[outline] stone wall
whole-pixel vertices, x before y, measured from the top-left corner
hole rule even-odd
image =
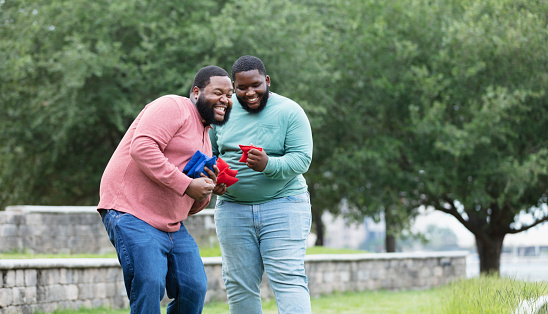
[[[30,259],[28,260],[0,260],[0,314],[15,313],[51,312],[57,309],[69,309],[105,307],[125,308],[129,306],[126,296],[121,269],[116,259]],[[349,291],[423,289],[436,287],[466,276],[466,252],[440,252],[436,253],[392,253],[336,255],[310,255],[306,257],[305,266],[309,282],[309,288],[312,296]],[[221,257],[202,258],[208,279],[208,287],[206,302],[227,300],[222,279]],[[265,278],[261,286],[263,298],[273,297]]]
[[[8,206],[5,211],[0,211],[0,252],[20,252],[25,251],[31,253],[64,253],[68,254],[85,253],[100,254],[116,252],[110,242],[95,206]],[[199,246],[211,246],[216,244],[217,240],[213,218],[213,209],[204,209],[203,211],[190,217],[184,222],[185,226],[194,237]]]

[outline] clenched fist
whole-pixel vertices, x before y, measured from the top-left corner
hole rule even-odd
[[[215,187],[214,181],[209,178],[200,177],[202,178],[193,179],[187,188],[185,194],[194,199],[198,201],[202,201],[208,197],[212,192]]]

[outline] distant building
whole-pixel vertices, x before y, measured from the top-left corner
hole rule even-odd
[[[325,227],[324,246],[334,248],[367,249],[365,250],[378,252],[383,250],[384,244],[385,227],[384,220],[377,224],[370,218],[366,218],[363,223],[359,224],[354,223],[350,223],[341,217],[335,217],[330,213],[325,213],[322,217]],[[370,247],[366,247],[366,243],[370,243]]]

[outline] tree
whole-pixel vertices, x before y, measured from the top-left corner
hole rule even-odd
[[[548,210],[541,205],[547,203],[548,189],[548,140],[541,129],[548,123],[548,97],[546,93],[548,65],[548,51],[543,48],[548,38],[548,4],[542,1],[463,1],[463,14],[446,24],[442,48],[432,55],[428,63],[414,69],[417,84],[411,92],[420,94],[420,105],[409,106],[412,128],[413,150],[409,150],[408,158],[414,161],[414,170],[420,183],[417,196],[423,204],[453,215],[475,235],[481,272],[499,272],[502,246],[504,235],[524,231],[548,220]],[[530,213],[535,218],[531,224],[518,226],[516,219],[521,212]],[[428,149],[428,153],[419,154],[421,148]]]
[[[414,209],[421,205],[430,206],[454,216],[476,237],[481,272],[498,272],[503,239],[506,234],[521,232],[548,220],[546,207],[548,191],[548,140],[542,130],[548,123],[548,97],[546,93],[548,66],[548,50],[544,48],[548,37],[547,19],[548,5],[545,1],[416,1],[410,0],[385,3],[348,1],[335,9],[342,11],[347,22],[334,25],[344,30],[333,34],[341,39],[332,57],[339,61],[333,67],[338,105],[328,108],[331,119],[324,119],[325,127],[334,133],[334,138],[321,141],[332,148],[334,158],[326,158],[323,172],[329,180],[324,181],[322,195],[332,191],[354,204],[354,216],[375,215],[380,208],[396,213],[396,217],[412,217]],[[521,226],[516,225],[516,216],[523,212],[529,213],[535,218],[533,223]]]
[[[93,205],[97,203],[100,177],[111,155],[128,126],[141,109],[156,97],[166,93],[187,95],[194,75],[199,68],[206,65],[215,41],[208,31],[208,18],[220,14],[225,1],[186,1],[175,3],[168,1],[150,3],[139,1],[85,1],[81,0],[25,1],[0,1],[1,20],[0,35],[0,100],[1,104],[0,147],[0,207],[16,203],[58,205],[62,204]]]

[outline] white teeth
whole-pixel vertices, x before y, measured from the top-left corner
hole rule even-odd
[[[218,110],[220,110],[224,112],[226,111],[226,108],[222,106],[216,106],[215,108]]]
[[[259,98],[254,98],[252,99],[248,99],[249,102],[254,102]]]

